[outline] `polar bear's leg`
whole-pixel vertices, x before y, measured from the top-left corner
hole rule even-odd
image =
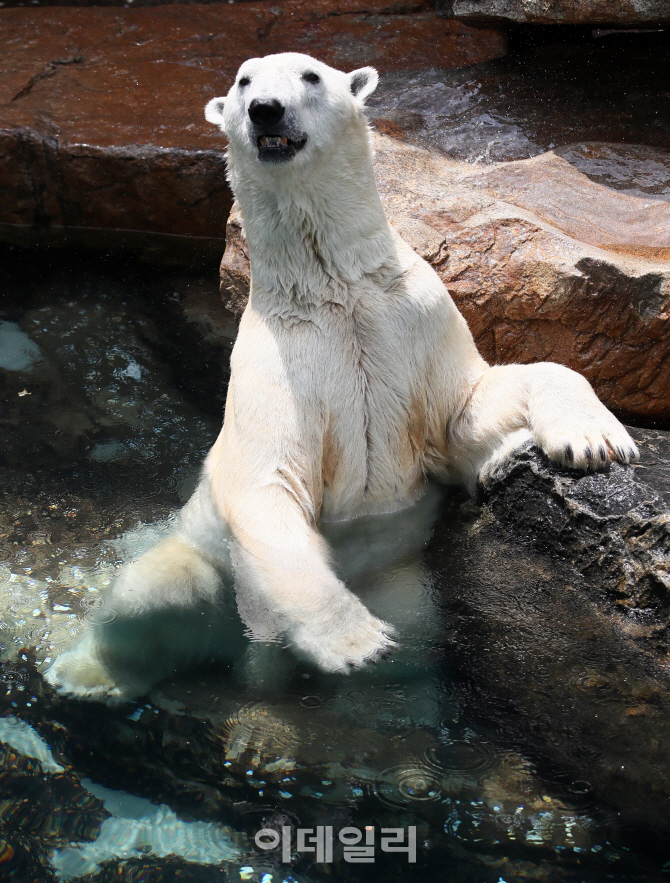
[[[604,464],[609,460],[615,460],[626,464],[640,456],[637,446],[624,427],[599,400],[587,380],[577,373],[563,366],[550,363],[526,366],[532,379],[529,413],[531,427],[535,441],[550,458],[564,465],[585,469]]]
[[[413,666],[407,663],[417,628],[424,636],[430,628],[428,610],[434,610],[427,600],[420,556],[432,532],[443,496],[441,489],[432,484],[413,506],[390,514],[368,515],[347,521],[326,522],[321,525],[322,535],[332,548],[333,570],[352,591],[364,614],[363,624],[368,635],[367,618],[376,616],[378,621],[402,623],[402,653],[393,655],[393,677],[399,676],[400,671],[409,671],[412,678],[416,676]],[[264,600],[241,578],[237,593],[239,615],[248,625],[255,638],[235,666],[236,680],[246,688],[275,687],[287,682],[295,666],[295,659],[286,649],[281,629],[282,618],[277,614],[275,605]],[[313,627],[329,638],[330,627],[321,621],[323,613],[313,617]],[[341,670],[358,667],[359,663],[348,655],[350,648],[345,647]],[[307,648],[298,648],[322,666],[321,659],[329,648],[324,644],[317,659]],[[373,646],[367,658],[378,660],[384,653]],[[286,632],[290,641],[294,635],[290,624]],[[333,629],[335,641],[342,641],[337,631]],[[332,655],[328,657],[332,669]]]
[[[252,640],[270,640],[279,635],[284,635],[294,649],[326,671],[347,672],[383,655],[394,646],[392,627],[373,615],[333,572],[328,548],[324,540],[307,518],[295,496],[279,485],[255,486],[250,479],[234,500],[234,515],[231,519],[231,552],[235,570],[238,607]]]
[[[489,367],[475,386],[465,408],[451,428],[450,438],[455,452],[454,469],[473,490],[478,474],[490,472],[526,440],[533,439],[550,458],[563,465],[584,470],[604,465],[609,459],[627,463],[638,457],[637,447],[624,427],[598,399],[590,385],[582,376],[563,366],[551,363]]]
[[[46,679],[61,692],[89,698],[125,699],[143,694],[156,683],[179,669],[212,655],[215,651],[213,630],[218,614],[217,594],[222,581],[218,570],[178,534],[163,541],[137,560],[123,567],[100,611],[111,620],[89,626],[80,642],[58,658],[46,674]]]
[[[326,671],[345,673],[380,657],[394,646],[392,627],[373,615],[328,567],[325,551],[311,562],[302,561],[295,567],[270,564],[261,560],[239,545],[234,558],[237,577],[238,607],[252,640],[269,640],[268,625],[272,625],[275,634],[283,634],[296,651]]]
[[[230,603],[220,591],[223,582],[229,581],[230,568],[228,547],[219,522],[216,563],[191,543],[189,534],[196,534],[196,519],[202,518],[197,493],[180,515],[180,532],[168,537],[136,560],[122,567],[101,611],[111,620],[89,626],[80,642],[57,659],[44,677],[61,692],[87,698],[128,699],[142,694],[168,675],[208,658],[234,655],[241,645],[241,632]],[[207,537],[207,525],[200,524],[201,536]],[[215,536],[211,531],[209,538],[213,544]]]
[[[274,696],[284,693],[290,684],[296,664],[296,657],[285,647],[285,643],[282,639],[280,642],[250,641],[242,654],[234,663],[232,673],[233,680],[237,687],[247,691],[268,693]]]

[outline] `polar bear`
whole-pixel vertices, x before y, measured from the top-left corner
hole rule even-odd
[[[97,628],[53,666],[47,677],[62,690],[84,696],[124,696],[143,691],[161,672],[145,673],[146,661],[165,654],[167,670],[213,651],[196,619],[215,606],[222,586],[237,580],[239,612],[254,636],[269,640],[281,636],[324,671],[347,672],[394,650],[394,626],[372,614],[333,570],[321,523],[394,512],[417,502],[429,477],[475,488],[479,476],[494,469],[517,447],[531,438],[555,462],[584,470],[637,457],[637,448],[624,427],[599,401],[585,378],[558,364],[489,366],[480,355],[467,326],[435,271],[404,242],[387,221],[375,184],[365,101],[377,86],[378,74],[370,66],[345,74],[303,54],[288,53],[246,60],[227,96],[209,101],[205,116],[228,137],[228,179],[242,210],[251,264],[251,292],[231,358],[231,376],[222,431],[207,457],[199,487],[182,512],[176,533],[121,572],[110,599],[122,621]],[[125,683],[109,674],[119,655],[128,657]],[[170,614],[181,611],[191,626],[168,629]]]

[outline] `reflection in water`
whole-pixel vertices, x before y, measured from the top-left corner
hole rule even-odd
[[[145,799],[105,788],[86,779],[81,779],[83,787],[100,800],[111,816],[102,823],[97,838],[91,842],[54,851],[49,858],[59,878],[65,880],[96,872],[104,862],[114,859],[150,854],[157,857],[178,856],[189,862],[210,865],[238,862],[242,854],[238,840],[230,829],[208,823],[181,821],[170,808],[164,805],[156,805]]]
[[[70,824],[69,836],[72,843],[53,850],[49,858],[58,878],[65,881],[97,871],[103,862],[116,858],[138,856],[148,853],[161,857],[171,855],[182,857],[189,861],[207,864],[231,863],[242,856],[240,840],[230,829],[208,823],[181,821],[169,807],[119,791],[111,790],[83,778],[80,783],[89,796],[97,797],[108,816],[102,822],[98,832],[94,826],[87,831],[74,829]],[[38,760],[43,771],[50,773],[61,773],[65,768],[55,760],[46,742],[28,725],[11,716],[0,719],[0,741],[12,747],[23,756]],[[80,809],[97,802],[80,798],[77,802]]]
[[[1,376],[12,442],[0,467],[5,493],[0,513],[0,634],[2,667],[0,735],[0,870],[11,883],[55,878],[90,880],[314,881],[319,880],[579,881],[659,879],[665,854],[655,843],[668,832],[668,687],[575,589],[574,573],[503,538],[472,503],[455,491],[430,493],[409,513],[324,525],[339,571],[375,614],[397,624],[401,646],[392,658],[346,677],[319,673],[278,643],[249,642],[233,660],[173,678],[140,701],[117,707],[59,699],[46,689],[39,673],[90,626],[116,618],[104,595],[119,566],[158,541],[171,527],[170,516],[188,495],[220,422],[219,405],[178,384],[157,341],[170,334],[153,306],[115,273],[83,276],[76,305],[68,299],[71,279],[55,270],[7,303],[2,319],[17,328],[24,352],[36,353],[21,335],[39,347],[40,359]],[[294,853],[290,867],[274,852],[256,850],[252,838],[261,827],[298,829],[319,827],[417,827],[417,863],[377,850],[372,865],[349,864],[336,848],[332,866],[317,865],[310,853]],[[188,370],[190,352],[172,348],[169,359]],[[65,441],[46,444],[47,428],[55,439],[59,419]]]

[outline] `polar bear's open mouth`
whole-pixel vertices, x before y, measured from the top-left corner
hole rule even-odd
[[[292,139],[283,135],[276,135],[264,134],[257,137],[258,154],[260,161],[279,162],[283,162],[291,159],[305,146],[307,139],[306,135],[298,139]]]

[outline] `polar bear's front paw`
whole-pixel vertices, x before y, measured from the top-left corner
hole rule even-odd
[[[390,654],[397,645],[394,639],[395,632],[392,626],[370,614],[364,606],[360,605],[355,617],[345,616],[331,619],[327,623],[316,626],[312,624],[299,626],[292,634],[292,640],[296,647],[316,663],[323,671],[346,673],[367,663],[376,662]]]
[[[561,426],[556,428],[538,441],[545,453],[553,460],[561,465],[586,471],[601,468],[612,460],[627,464],[639,458],[639,452],[635,443],[623,426],[610,414],[606,412],[607,420],[579,423],[568,420]]]
[[[91,650],[89,642],[85,640],[81,645],[63,653],[44,674],[44,679],[62,695],[67,695],[78,698],[105,700],[115,702],[122,701],[125,697],[102,663]]]

